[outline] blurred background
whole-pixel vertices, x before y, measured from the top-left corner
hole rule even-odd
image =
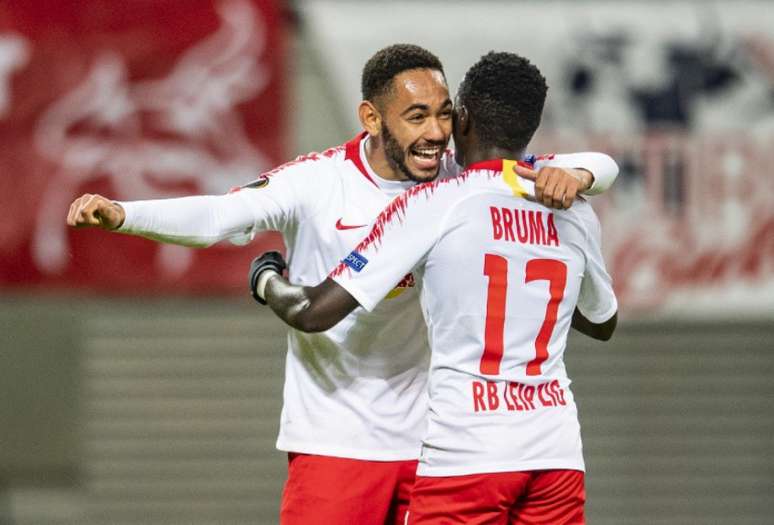
[[[359,72],[367,59],[382,46],[405,41],[425,46],[443,59],[452,95],[467,68],[490,49],[515,51],[531,59],[545,74],[551,87],[541,130],[531,146],[534,153],[598,150],[612,154],[622,170],[613,190],[592,201],[602,221],[605,254],[620,299],[622,323],[611,343],[597,344],[573,335],[566,356],[580,410],[587,463],[588,522],[603,525],[774,524],[774,71],[774,4],[767,1],[463,1],[97,0],[4,0],[0,5],[0,355],[0,525],[121,524],[275,524],[287,457],[274,449],[281,402],[285,346],[285,327],[244,293],[245,274],[251,257],[282,242],[276,235],[264,234],[248,247],[224,245],[198,251],[97,231],[68,231],[64,221],[70,201],[85,191],[127,200],[224,192],[297,155],[338,145],[358,133]]]

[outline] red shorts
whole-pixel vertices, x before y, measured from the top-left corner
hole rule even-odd
[[[280,524],[285,525],[404,525],[411,491],[415,478],[417,461],[372,461],[314,455],[289,453],[288,478],[284,488],[280,511]]]
[[[447,525],[456,524],[479,525],[581,525],[585,523],[584,514],[585,493],[583,472],[575,470],[546,470],[536,471],[493,473],[446,477],[417,477],[411,496],[408,525]]]

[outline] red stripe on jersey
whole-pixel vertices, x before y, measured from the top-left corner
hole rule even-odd
[[[368,133],[364,131],[345,145],[346,151],[345,159],[351,160],[362,174],[373,184],[378,187],[375,181],[371,178],[366,169],[360,154],[360,143],[364,140]]]
[[[280,165],[262,174],[254,180],[247,184],[242,186],[230,189],[229,192],[230,193],[244,189],[253,184],[262,178],[267,177],[271,177],[277,174],[287,168],[303,162],[316,161],[322,158],[330,158],[332,157],[346,148],[347,144],[343,144],[326,150],[321,153],[315,152],[311,152],[307,154],[298,156],[293,160]]]

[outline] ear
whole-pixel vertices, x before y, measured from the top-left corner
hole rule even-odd
[[[454,125],[457,132],[460,136],[464,136],[468,134],[470,130],[470,116],[468,111],[465,106],[460,104],[455,107],[454,113],[455,117],[454,121]]]
[[[375,137],[380,135],[382,124],[382,117],[380,112],[372,102],[367,100],[363,100],[358,107],[358,114],[361,124],[371,137]]]

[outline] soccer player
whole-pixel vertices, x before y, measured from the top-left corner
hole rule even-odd
[[[341,262],[324,282],[314,287],[293,286],[277,275],[275,261],[260,257],[251,266],[251,282],[257,283],[257,292],[289,325],[302,330],[327,330],[359,306],[371,312],[407,271],[422,281],[422,303],[432,351],[429,385],[429,419],[408,517],[409,524],[496,523],[561,525],[584,523],[584,466],[577,412],[562,358],[570,326],[597,339],[608,340],[616,326],[617,302],[601,255],[599,222],[588,202],[577,202],[570,209],[552,211],[534,200],[532,184],[511,172],[538,127],[548,86],[537,68],[519,55],[491,52],[469,70],[460,86],[455,110],[454,135],[459,163],[467,167],[459,177],[417,185],[395,199],[379,216],[367,237]]]
[[[226,195],[117,203],[98,195],[84,195],[72,203],[67,221],[71,226],[93,226],[187,246],[206,246],[223,239],[242,239],[264,230],[280,230],[286,243],[289,277],[298,284],[317,284],[355,245],[386,203],[419,182],[455,176],[461,170],[445,147],[451,134],[452,105],[440,60],[426,50],[412,45],[394,45],[378,51],[365,65],[362,78],[363,100],[358,109],[365,131],[346,144],[320,153],[307,155],[267,173],[240,190]],[[414,276],[404,272],[399,283],[380,306],[371,312],[359,309],[324,333],[310,334],[289,330],[283,408],[277,447],[289,453],[288,477],[281,504],[281,521],[285,525],[347,523],[367,524],[402,523],[414,477],[427,413],[426,382],[429,354]],[[557,207],[569,207],[579,189],[591,193],[606,189],[617,176],[617,166],[607,155],[587,154],[561,155],[537,161],[535,168],[545,201]]]

